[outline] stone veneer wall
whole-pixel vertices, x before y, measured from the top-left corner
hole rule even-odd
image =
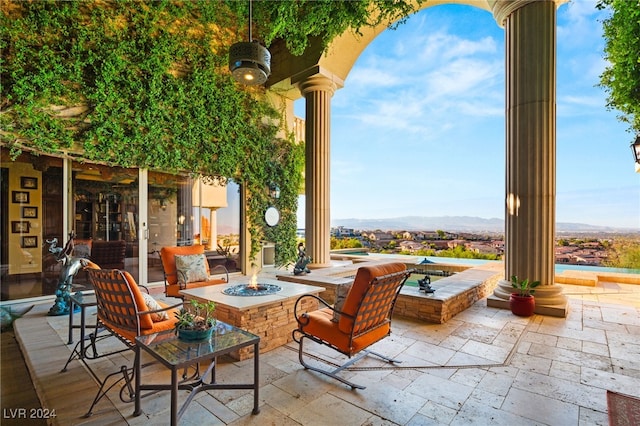
[[[436,289],[435,293],[427,294],[420,292],[417,287],[403,287],[394,307],[394,315],[418,319],[433,323],[444,323],[456,315],[492,293],[504,274],[486,271],[469,270],[434,282],[431,287]]]
[[[224,322],[235,325],[260,337],[260,352],[263,353],[276,348],[292,341],[292,332],[296,327],[294,312],[295,298],[278,303],[241,310],[232,308],[218,304],[215,312],[216,318]],[[312,311],[319,309],[317,299],[310,297],[305,297],[298,306],[299,312]],[[230,355],[239,360],[247,359],[253,357],[253,345]]]

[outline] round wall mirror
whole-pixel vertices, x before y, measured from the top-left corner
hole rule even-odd
[[[278,224],[279,222],[280,216],[279,212],[275,207],[271,206],[271,207],[267,208],[265,212],[265,220],[268,226],[274,226]]]

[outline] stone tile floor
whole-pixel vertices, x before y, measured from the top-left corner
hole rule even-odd
[[[395,368],[373,358],[366,358],[356,365],[357,369],[342,374],[368,388],[355,391],[329,378],[303,369],[297,359],[296,344],[289,344],[261,355],[260,415],[251,415],[252,395],[250,391],[228,391],[204,392],[196,396],[180,423],[184,425],[459,425],[608,425],[606,389],[640,397],[640,285],[604,282],[598,287],[562,286],[571,303],[567,319],[535,315],[530,318],[516,317],[508,311],[487,307],[485,298],[444,324],[431,324],[394,317],[391,336],[374,346],[376,351],[402,359],[402,364]],[[142,399],[143,415],[132,417],[133,406],[119,401],[117,388],[109,392],[109,399],[99,402],[91,419],[80,418],[90,405],[97,387],[80,362],[74,360],[66,373],[59,373],[72,348],[66,345],[67,317],[46,317],[46,305],[17,321],[15,334],[20,342],[43,408],[56,409],[57,417],[50,424],[100,424],[159,425],[168,424],[170,393],[164,392]],[[251,379],[252,360],[237,362],[221,360],[217,376],[219,381]],[[92,363],[101,374],[107,374],[130,360],[119,355]],[[168,380],[168,374],[160,365],[144,369],[145,379]],[[335,352],[312,345],[304,346],[309,352],[339,359]]]

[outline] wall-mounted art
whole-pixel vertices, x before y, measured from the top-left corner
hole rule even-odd
[[[38,237],[36,236],[23,236],[22,239],[21,244],[21,248],[37,248],[38,246]]]
[[[33,177],[21,177],[20,180],[20,187],[23,189],[37,189],[38,185],[38,183],[37,178]]]
[[[30,193],[25,191],[12,191],[12,201],[13,203],[17,203],[26,204],[30,202]]]
[[[27,206],[23,206],[22,208],[21,217],[24,218],[38,218],[38,207]]]
[[[11,227],[12,233],[29,233],[30,229],[30,222],[26,221],[12,221],[11,223]]]

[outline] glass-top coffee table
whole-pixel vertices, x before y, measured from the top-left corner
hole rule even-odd
[[[140,392],[146,390],[171,390],[171,425],[177,425],[177,422],[184,413],[194,396],[201,391],[205,391],[213,389],[254,389],[254,401],[253,414],[259,414],[258,402],[259,392],[259,348],[260,338],[253,334],[218,320],[211,338],[207,340],[191,342],[178,339],[173,330],[136,337],[137,346],[150,354],[163,365],[171,370],[171,384],[141,384],[141,365],[140,356],[136,356],[135,369],[135,416],[141,415]],[[253,383],[239,384],[216,383],[215,370],[217,357],[228,354],[253,344],[254,358],[254,374]],[[178,371],[191,365],[210,360],[209,368],[196,380],[188,383],[179,381]],[[189,390],[190,394],[178,411],[178,390]],[[206,381],[208,374],[212,379]]]

